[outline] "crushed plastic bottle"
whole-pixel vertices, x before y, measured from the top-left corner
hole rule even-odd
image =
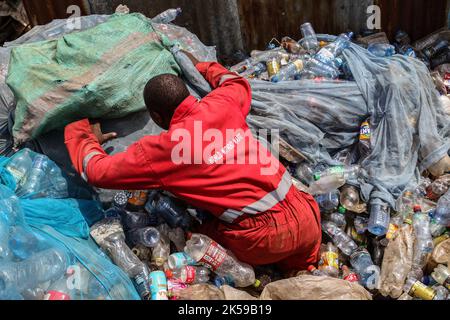
[[[431,227],[430,225],[432,235],[435,237],[442,235],[450,224],[450,191],[447,191],[447,193],[439,199],[436,209],[432,216]]]
[[[148,228],[136,229],[127,232],[126,234],[127,238],[134,246],[137,245],[142,245],[149,248],[153,248],[159,243],[160,239],[160,234],[158,230],[152,227],[146,227]]]
[[[405,284],[404,287],[404,292],[413,297],[416,298],[423,300],[434,300],[436,296],[436,291],[429,287],[428,287],[416,279],[408,279]]]
[[[153,248],[152,253],[152,262],[158,266],[160,267],[164,265],[168,260],[170,255],[170,240],[168,236],[169,230],[170,228],[165,224],[158,226],[157,229],[159,231],[160,235],[160,240],[158,244]]]
[[[176,8],[178,9],[169,9],[161,13],[155,17],[151,19],[153,23],[156,23],[167,24],[172,22],[182,13],[182,9],[180,8]]]
[[[237,287],[246,287],[255,284],[255,274],[253,268],[247,264],[240,262],[235,258],[228,254],[227,250],[205,235],[197,234],[193,234],[190,240],[187,241],[186,245],[185,252],[197,262],[209,268],[219,276],[223,276],[227,275],[232,277]]]
[[[337,212],[329,213],[323,213],[322,216],[323,220],[334,222],[337,226],[343,230],[345,230],[347,223],[345,213],[346,215],[346,209],[341,206],[340,205]]]
[[[360,284],[366,287],[374,289],[377,288],[379,279],[380,271],[379,267],[373,263],[371,256],[366,249],[359,249],[353,253],[350,257],[350,262],[352,266],[355,270],[359,278]]]
[[[351,185],[346,185],[341,189],[340,196],[340,202],[343,207],[347,210],[356,213],[360,214],[363,213],[367,211],[367,206],[365,203],[361,201],[360,196],[359,190],[355,187]]]
[[[187,253],[183,252],[179,252],[177,253],[171,254],[168,259],[168,267],[171,269],[176,269],[181,268],[185,266],[192,266],[196,264],[196,261],[191,258]]]
[[[326,234],[331,238],[333,242],[345,255],[350,256],[354,251],[358,249],[358,247],[356,243],[343,231],[334,223],[329,221],[322,221],[322,231]]]
[[[388,44],[374,43],[375,44],[370,44],[368,47],[368,51],[370,52],[376,56],[381,57],[388,57],[393,56],[396,52],[395,47],[393,46]]]
[[[157,191],[152,191],[149,196],[148,201],[145,206],[145,210],[151,214],[156,214],[160,216],[171,228],[176,228],[180,227],[184,230],[188,230],[191,226],[192,220],[190,216],[179,200],[172,198],[161,193]]]
[[[207,283],[210,279],[210,272],[208,268],[202,267],[189,266],[185,266],[178,269],[174,269],[166,270],[166,275],[168,279],[172,278],[180,281],[186,284],[192,284]]]
[[[330,193],[317,195],[315,198],[316,202],[317,202],[322,213],[324,213],[332,211],[338,207],[339,203],[339,191],[335,190],[335,191]]]
[[[319,262],[319,270],[328,276],[337,278],[339,274],[339,260],[338,249],[330,242],[326,244],[322,244],[320,254],[321,258]]]
[[[316,34],[311,23],[305,23],[300,27],[302,36],[303,36],[302,45],[310,54],[315,54],[319,47],[319,42]]]
[[[368,228],[369,232],[377,236],[381,236],[386,234],[388,230],[390,221],[390,209],[389,205],[380,201],[376,201],[371,204],[370,213]]]
[[[303,60],[299,59],[290,63],[279,71],[276,75],[274,75],[271,79],[272,82],[277,83],[281,81],[286,81],[292,79],[297,75],[303,70],[304,65]]]
[[[46,250],[36,253],[28,259],[18,262],[14,262],[8,261],[4,262],[0,262],[0,300],[9,292],[15,291],[19,293],[29,288],[35,288],[40,284],[50,281],[54,281],[62,277],[70,264],[70,259],[65,252],[56,248]]]
[[[23,178],[19,187],[16,193],[19,197],[26,197],[35,198],[44,196],[43,191],[44,184],[48,181],[46,177],[48,166],[48,162],[45,156],[41,155],[37,155],[33,160],[31,171]]]
[[[426,266],[428,256],[433,250],[434,246],[430,228],[430,219],[428,215],[423,213],[420,206],[415,206],[414,210],[413,223],[414,232],[415,236],[415,240],[413,260],[413,270],[416,269],[417,270],[421,269]]]
[[[434,280],[441,285],[442,285],[448,289],[446,290],[450,290],[450,272],[449,268],[443,265],[438,265],[434,270],[432,274],[431,275]]]
[[[23,149],[16,154],[10,160],[5,167],[13,176],[17,185],[20,185],[23,179],[27,174],[31,170],[33,161],[31,150],[27,149]]]

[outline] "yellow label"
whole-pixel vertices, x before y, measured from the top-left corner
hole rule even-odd
[[[323,258],[323,259],[321,267],[328,267],[328,266],[336,269],[339,270],[338,261],[338,254],[334,252],[329,251],[322,254]]]
[[[364,121],[366,122],[363,122],[360,128],[360,140],[362,141],[366,141],[370,140],[371,136],[371,131],[370,126],[368,121]]]
[[[298,72],[299,72],[303,70],[303,64],[302,60],[297,60],[293,62],[296,67]]]
[[[386,235],[386,238],[389,240],[393,239],[394,235],[395,235],[399,228],[397,225],[391,224],[390,223],[388,231]]]
[[[277,74],[280,70],[280,64],[276,59],[272,59],[267,62],[267,69],[269,76],[270,77],[271,77]]]
[[[436,295],[436,292],[432,289],[419,282],[416,282],[411,289],[410,294],[415,297],[424,300],[433,300]]]

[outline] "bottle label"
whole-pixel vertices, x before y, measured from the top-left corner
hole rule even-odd
[[[164,272],[158,271],[150,273],[150,287],[152,300],[168,300],[167,293],[167,280],[165,276]]]
[[[398,231],[399,227],[396,225],[391,223],[389,226],[389,227],[388,231],[386,235],[386,239],[391,240],[392,240],[397,231]]]
[[[425,300],[433,300],[436,294],[434,290],[430,288],[419,282],[416,282],[412,287],[410,293],[413,296],[420,299]]]
[[[204,265],[209,268],[215,271],[218,269],[225,259],[227,254],[225,249],[222,247],[217,243],[213,241],[208,248],[205,253],[204,256],[200,259],[199,263]]]
[[[138,292],[142,300],[150,300],[151,296],[151,294],[147,275],[144,273],[140,273],[134,278],[137,289]]]
[[[443,284],[443,286],[447,288],[449,291],[450,289],[450,276],[448,277],[447,277]]]
[[[344,173],[344,166],[334,166],[329,169],[331,174],[336,175],[340,175]]]
[[[357,274],[355,273],[350,273],[348,276],[344,277],[344,280],[351,282],[359,282],[359,278]]]
[[[371,131],[370,126],[368,121],[366,121],[362,123],[360,130],[360,141],[369,141],[371,138]]]
[[[323,254],[323,258],[322,259],[320,268],[331,267],[336,269],[339,270],[339,266],[338,265],[339,263],[338,258],[338,254],[334,252],[328,251]]]
[[[180,253],[175,253],[171,255],[172,259],[170,260],[172,260],[174,264],[173,267],[171,264],[171,268],[174,269],[182,268],[182,267],[190,265],[195,265],[196,263],[190,256],[183,252],[178,252]]]
[[[138,190],[140,191],[128,191],[130,192],[130,196],[128,200],[128,203],[135,206],[143,206],[146,204],[148,197],[148,192],[143,190]]]
[[[167,281],[168,294],[172,300],[174,297],[175,299],[178,298],[179,294],[179,292],[183,290],[188,288],[188,285],[179,281],[173,280],[175,279],[171,279]]]
[[[62,292],[56,291],[51,290],[45,295],[44,300],[50,300],[57,301],[55,300],[64,301],[71,300],[71,296]]]
[[[190,266],[186,266],[185,268],[186,274],[186,278],[185,282],[186,284],[190,284],[194,282],[196,277],[196,269],[194,267]]]

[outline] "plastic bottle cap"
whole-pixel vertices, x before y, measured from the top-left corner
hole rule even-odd
[[[419,205],[415,205],[413,209],[415,213],[416,212],[421,212],[422,210],[421,206]]]
[[[346,208],[342,207],[344,206],[339,206],[338,211],[339,213],[344,214],[347,212]]]
[[[256,278],[254,285],[255,289],[256,288],[260,287],[261,283],[261,281],[257,279]]]
[[[306,269],[310,272],[312,272],[317,269],[312,265],[311,265]]]
[[[167,278],[172,278],[173,276],[173,272],[169,269],[165,271],[165,274]]]
[[[320,180],[321,177],[320,174],[314,174],[314,180],[316,181]]]

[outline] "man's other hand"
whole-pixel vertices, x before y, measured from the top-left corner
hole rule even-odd
[[[194,65],[195,67],[199,62],[200,64],[200,61],[194,57],[191,53],[184,50],[181,50],[192,62]]]
[[[101,145],[105,143],[110,140],[114,139],[117,137],[117,133],[114,132],[105,134],[102,133],[100,123],[96,122],[98,123],[92,124],[91,125],[91,129],[94,134],[97,138],[99,142]]]

